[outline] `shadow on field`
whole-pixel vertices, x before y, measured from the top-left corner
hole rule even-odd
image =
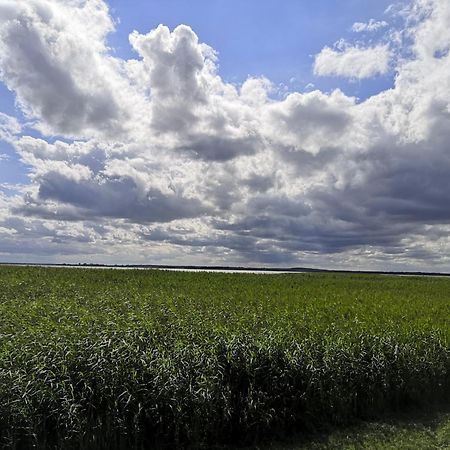
[[[395,413],[391,413],[365,421],[359,421],[348,427],[326,427],[313,433],[294,433],[289,436],[276,436],[273,440],[255,443],[254,445],[245,447],[221,447],[221,449],[236,450],[349,450],[365,450],[387,449],[396,450],[415,450],[450,449],[450,405],[442,404],[432,408],[424,409],[416,409]]]

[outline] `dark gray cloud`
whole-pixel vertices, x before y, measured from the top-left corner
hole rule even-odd
[[[316,171],[323,171],[326,166],[334,161],[339,156],[340,150],[339,148],[327,147],[323,147],[315,154],[301,149],[297,149],[294,147],[281,146],[279,149],[279,154],[289,165],[295,169],[299,176],[306,177],[313,175]]]
[[[207,161],[227,161],[239,156],[250,155],[256,152],[261,144],[258,138],[236,138],[236,139],[219,136],[202,136],[193,140],[187,145],[181,146],[176,150],[187,153],[192,157],[201,159]]]
[[[255,174],[251,174],[248,178],[242,180],[242,184],[248,187],[251,191],[260,193],[265,192],[274,186],[274,182],[273,177]]]
[[[244,260],[267,264],[288,263],[294,262],[296,259],[294,252],[288,248],[284,248],[268,243],[259,241],[257,236],[235,234],[219,235],[200,238],[184,234],[180,234],[173,231],[169,232],[160,229],[156,229],[146,233],[141,234],[141,238],[147,241],[158,242],[163,242],[184,247],[188,247],[207,249],[211,248],[219,252],[223,249],[234,251]]]
[[[57,172],[47,172],[39,181],[39,189],[37,202],[31,202],[15,212],[36,213],[34,207],[39,205],[39,201],[51,200],[76,207],[73,219],[103,217],[123,218],[130,221],[141,222],[168,222],[176,219],[197,217],[206,214],[209,210],[198,199],[184,197],[175,193],[165,194],[154,187],[143,192],[132,177],[106,178],[80,182],[69,178]],[[31,210],[27,211],[30,206]]]
[[[331,104],[326,96],[314,92],[308,97],[293,94],[285,102],[285,108],[281,109],[275,109],[273,112],[273,119],[278,122],[282,123],[285,129],[302,137],[306,134],[317,133],[318,130],[334,133],[341,133],[352,121],[352,117],[343,110],[341,104]]]

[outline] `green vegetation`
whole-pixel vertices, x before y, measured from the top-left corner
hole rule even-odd
[[[230,443],[251,444],[255,440],[295,432],[318,430],[326,424],[340,427],[358,419],[370,419],[388,412],[450,400],[450,279],[333,274],[283,274],[273,275],[194,273],[130,270],[106,270],[0,267],[0,433],[3,445],[27,448],[34,444],[41,448],[148,448],[153,445],[207,447]]]

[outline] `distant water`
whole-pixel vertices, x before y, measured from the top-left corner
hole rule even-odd
[[[212,269],[196,268],[158,268],[154,270],[178,271],[187,272],[206,272],[229,273],[239,273],[262,274],[269,274],[292,273],[306,273],[301,271],[277,270],[259,270],[241,269],[243,270],[237,269],[216,269],[210,268]]]
[[[122,266],[100,266],[78,265],[62,265],[40,264],[13,264],[19,266],[33,266],[53,268],[70,268],[93,269],[104,269],[127,270],[156,270],[165,271],[188,272],[235,273],[262,274],[271,274],[294,273],[306,273],[298,270],[262,270],[240,269],[230,269],[208,268],[184,268],[164,267]]]
[[[4,263],[0,262],[0,266],[13,266],[36,267],[62,268],[98,269],[133,270],[156,270],[165,271],[188,272],[232,273],[261,274],[284,274],[307,273],[339,273],[393,276],[412,277],[437,277],[450,278],[450,273],[434,273],[412,272],[389,272],[338,270],[302,269],[276,269],[268,270],[229,268],[188,267],[141,266],[115,266],[93,265],[48,264],[26,263]]]

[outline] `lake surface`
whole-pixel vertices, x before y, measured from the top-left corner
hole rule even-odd
[[[1,263],[0,265],[9,266],[34,267],[59,268],[68,268],[91,269],[104,269],[127,270],[160,270],[165,271],[188,272],[206,272],[229,273],[267,274],[296,273],[306,273],[306,271],[294,270],[276,270],[240,269],[202,268],[198,268],[166,267],[157,267],[135,266],[112,266],[68,265],[38,264],[14,263],[16,264]]]

